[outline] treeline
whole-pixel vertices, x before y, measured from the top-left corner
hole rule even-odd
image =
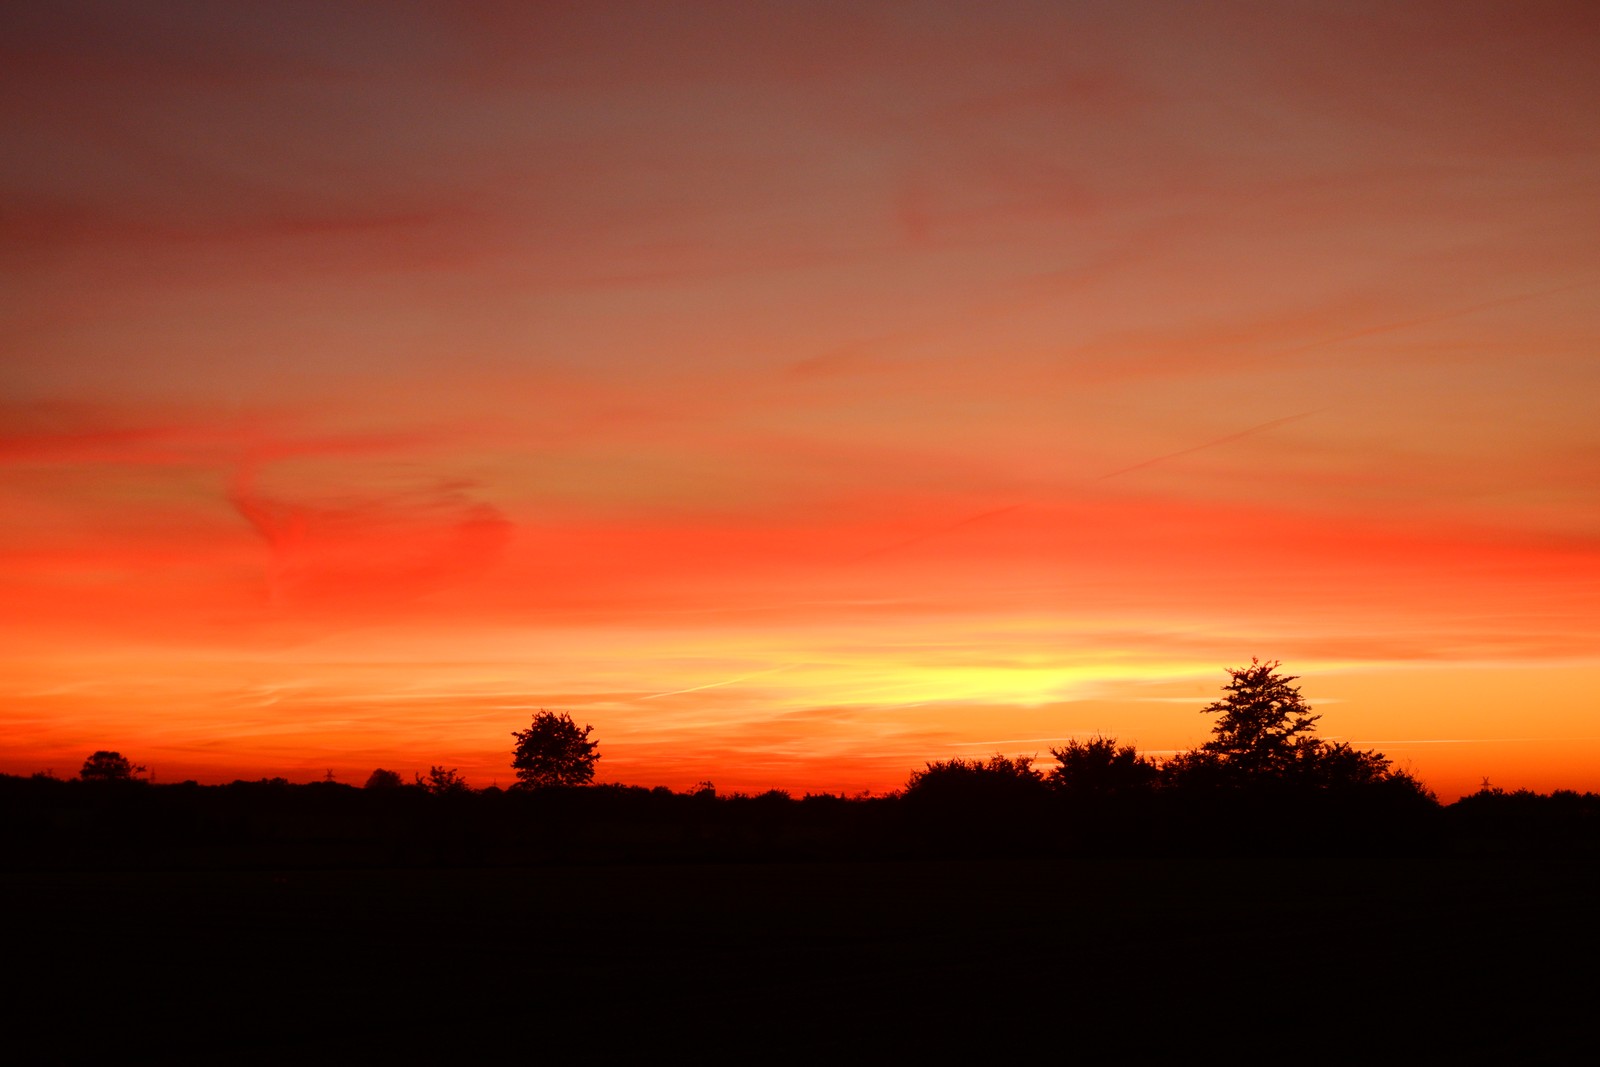
[[[689,791],[606,784],[533,790],[459,789],[437,792],[417,784],[386,788],[360,788],[336,782],[293,784],[281,779],[235,782],[227,785],[153,784],[137,780],[108,783],[0,776],[0,861],[27,866],[85,867],[522,865],[532,863],[862,856],[890,837],[893,800],[815,795],[796,799],[776,790],[757,796],[720,796],[707,787]]]
[[[1065,855],[1427,853],[1443,850],[1594,849],[1600,841],[1600,794],[1559,791],[1553,795],[1486,790],[1445,806],[1418,792],[1392,789],[1310,790],[1282,783],[1215,791],[1166,783],[1128,793],[1083,793],[1016,770],[991,778],[999,757],[947,775],[948,763],[924,772],[903,791],[883,796],[736,794],[616,785],[436,792],[415,785],[371,790],[333,782],[294,784],[278,779],[217,785],[84,782],[0,775],[0,863],[48,867],[495,866],[566,862],[667,862]]]
[[[1229,670],[1223,697],[1202,710],[1214,719],[1211,741],[1166,760],[1153,760],[1111,738],[1075,739],[1049,751],[1056,764],[1046,772],[1026,756],[944,760],[911,773],[903,789],[884,796],[790,795],[781,791],[720,797],[708,782],[689,790],[590,784],[599,755],[589,727],[541,710],[527,731],[514,731],[514,787],[474,790],[454,770],[436,766],[407,784],[397,772],[378,768],[361,789],[329,780],[300,786],[276,779],[219,786],[153,785],[116,751],[95,752],[70,783],[45,776],[0,779],[0,850],[10,862],[65,865],[306,864],[322,865],[503,864],[604,861],[1011,856],[1101,854],[1425,853],[1437,849],[1592,848],[1600,837],[1600,798],[1593,794],[1483,791],[1444,807],[1423,784],[1378,753],[1317,739],[1311,710],[1277,662]]]

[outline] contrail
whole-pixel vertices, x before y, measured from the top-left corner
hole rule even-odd
[[[1349,742],[1353,745],[1379,745],[1388,746],[1438,744],[1465,744],[1531,742],[1571,742],[1578,741],[1587,742],[1600,741],[1600,737],[1592,736],[1573,736],[1571,737],[1528,737],[1506,738],[1427,738],[1383,741],[1363,740]]]
[[[968,742],[951,742],[949,747],[997,747],[1010,745],[1069,742],[1075,739],[1072,735],[1062,737],[1049,737]]]
[[[646,695],[638,699],[645,700],[693,692],[735,684],[750,679],[788,670],[801,665],[797,663],[791,663],[774,668],[724,680],[678,690]]]
[[[1594,278],[1584,280],[1553,288],[1518,294],[1447,310],[1415,318],[1376,325],[1333,337],[1309,342],[1278,352],[1280,356],[1297,354],[1314,349],[1366,337],[1452,320],[1481,312],[1587,287],[1594,284]]]
[[[970,524],[1011,512],[1024,506],[1021,504],[1014,504],[967,517],[955,523],[918,535],[907,540],[883,547],[870,550],[847,561],[853,563],[887,553],[900,550],[933,538],[938,537]]]
[[[1321,348],[1367,337],[1429,325],[1588,287],[1596,283],[1592,277],[1565,285],[1518,294],[1446,310],[1414,318],[1383,323],[1328,338],[1308,342],[1277,352],[1275,356],[1290,356]],[[1208,448],[1232,442],[1249,435],[1301,419],[1325,409],[1317,409],[1270,421],[1218,439],[1151,459],[1099,476],[1098,480],[1104,480]]]
[[[1095,480],[1100,481],[1119,476],[1179,457],[1233,442],[1248,436],[1309,417],[1327,409],[1315,409],[1308,411],[1272,420],[1235,433],[1170,453],[1155,457],[1099,476]]]

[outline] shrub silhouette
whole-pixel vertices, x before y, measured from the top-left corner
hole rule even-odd
[[[907,846],[919,851],[966,856],[1016,854],[1021,850],[1038,846],[1040,832],[1048,816],[1048,793],[1040,771],[1032,767],[1031,757],[1010,758],[998,754],[987,759],[954,759],[926,763],[925,769],[911,773],[901,799]]]
[[[83,781],[104,782],[134,781],[136,774],[144,773],[145,767],[133,764],[118,752],[101,750],[92,754],[84,763],[78,774]]]
[[[1159,769],[1130,746],[1119,745],[1115,739],[1097,736],[1085,741],[1072,740],[1064,746],[1050,750],[1058,765],[1044,781],[1053,790],[1066,796],[1108,798],[1150,792],[1159,782]]]
[[[958,758],[927,763],[924,770],[911,772],[904,795],[911,802],[931,802],[989,803],[1037,796],[1043,792],[1043,774],[1031,766],[1031,757],[1009,758],[998,754],[986,760]]]
[[[594,779],[597,743],[588,739],[593,726],[578,726],[567,713],[552,713],[541,709],[534,717],[528,730],[512,732],[518,743],[514,747],[512,764],[518,779],[517,788],[539,788],[551,786],[572,786],[589,784]]]
[[[388,789],[399,788],[404,784],[399,772],[382,768],[376,768],[366,780],[364,788],[371,789]]]
[[[447,769],[438,766],[432,766],[426,778],[418,773],[415,777],[415,784],[435,796],[467,794],[472,791],[470,786],[458,773],[455,768]]]

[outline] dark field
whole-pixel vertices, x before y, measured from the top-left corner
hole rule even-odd
[[[1589,1062],[1596,1031],[1596,959],[1600,864],[1544,852],[1393,858],[1128,859],[568,865],[514,868],[225,871],[33,871],[0,875],[7,912],[6,959],[22,991],[7,998],[7,1044],[23,1061],[117,1059],[242,1061],[470,1059],[511,1054],[523,1062],[698,1060],[716,1062],[949,1060],[954,1052],[989,1060],[1343,1062]]]

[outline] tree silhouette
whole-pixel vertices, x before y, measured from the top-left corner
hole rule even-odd
[[[1359,750],[1345,742],[1329,743],[1314,736],[1317,720],[1295,684],[1297,677],[1279,673],[1280,662],[1253,659],[1249,667],[1226,670],[1230,677],[1223,698],[1208,705],[1202,713],[1216,716],[1212,739],[1193,751],[1179,754],[1161,765],[1161,775],[1168,784],[1202,787],[1280,784],[1323,790],[1379,786],[1394,787],[1394,792],[1430,796],[1425,787],[1405,772],[1393,769],[1383,753]]]
[[[1278,674],[1279,661],[1262,662],[1253,657],[1250,667],[1226,670],[1230,677],[1223,698],[1208,705],[1202,713],[1216,716],[1212,739],[1201,746],[1201,751],[1217,758],[1230,769],[1247,777],[1287,777],[1297,763],[1315,754],[1319,744],[1311,735],[1320,716],[1313,715],[1295,683],[1297,676]]]
[[[586,785],[594,779],[597,743],[588,739],[592,729],[591,725],[578,726],[567,713],[552,713],[542,709],[534,717],[529,729],[512,732],[518,743],[514,747],[512,764],[518,779],[517,788]]]
[[[399,772],[382,768],[376,768],[366,780],[364,788],[371,789],[384,789],[399,788],[404,784]]]
[[[85,761],[80,770],[80,778],[85,781],[107,782],[132,781],[135,775],[144,772],[146,768],[133,764],[118,752],[102,750],[94,753]]]

